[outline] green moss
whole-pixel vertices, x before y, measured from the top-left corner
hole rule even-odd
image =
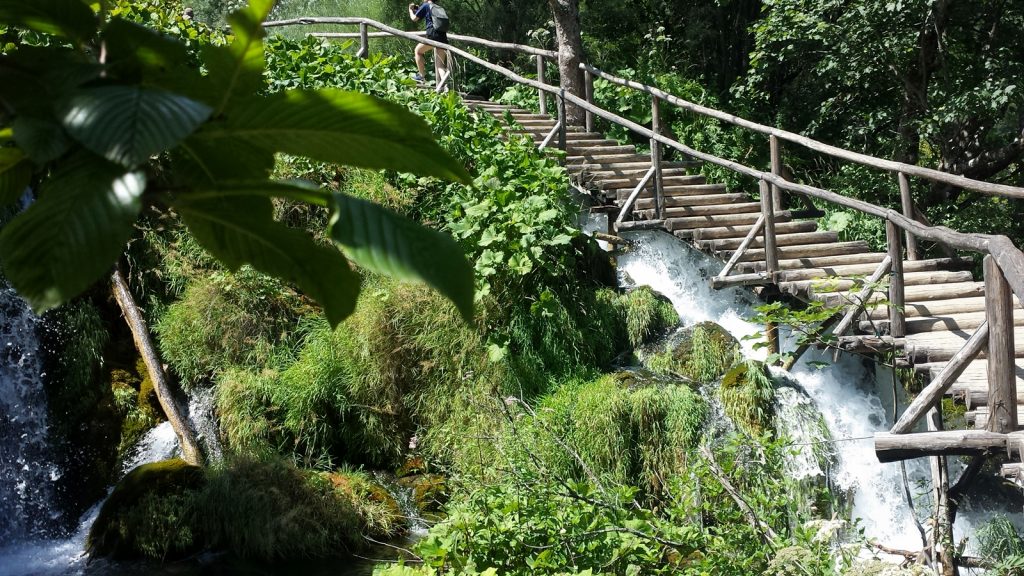
[[[739,428],[750,434],[757,435],[773,432],[775,389],[771,376],[766,365],[761,362],[749,360],[734,367],[723,377],[718,392],[719,398],[726,413]]]
[[[642,286],[628,292],[623,298],[624,302],[626,327],[630,345],[635,347],[647,342],[652,338],[660,335],[670,328],[679,324],[679,317],[670,301],[647,286]]]
[[[591,473],[600,480],[643,487],[649,496],[662,494],[665,479],[684,472],[689,453],[696,447],[704,425],[707,407],[702,398],[688,387],[649,379],[642,381],[630,376],[609,375],[592,382],[565,386],[541,402],[533,419],[525,429],[509,431],[506,441],[542,460],[553,473],[586,480]]]
[[[378,501],[373,489],[340,490],[324,475],[304,471],[284,462],[236,459],[216,468],[200,469],[176,459],[141,466],[128,474],[118,485],[104,504],[88,538],[88,551],[93,555],[120,558],[144,557],[162,560],[177,558],[201,549],[225,550],[244,558],[269,560],[289,558],[333,556],[362,547],[364,535],[388,536],[397,532],[397,504]]]
[[[124,457],[137,443],[144,433],[165,419],[143,360],[137,357],[133,369],[111,367],[108,376],[118,412],[121,417],[121,427],[117,451],[118,460],[123,461]]]
[[[780,549],[776,552],[763,576],[806,576],[810,574],[821,574],[825,568],[821,559],[813,551],[801,546],[789,546]]]
[[[736,361],[739,356],[739,343],[720,326],[712,322],[702,322],[675,332],[663,341],[638,350],[638,355],[643,365],[653,371],[663,374],[673,374],[699,382],[708,383],[717,381]]]
[[[91,555],[108,556],[122,558],[141,556],[163,560],[179,557],[194,551],[197,547],[192,528],[192,509],[191,499],[202,482],[202,469],[187,464],[179,458],[140,466],[132,471],[121,480],[105,502],[88,536],[87,549]]]
[[[941,402],[943,425],[943,429],[949,430],[962,429],[966,428],[966,416],[967,408],[964,403],[955,401],[952,397],[943,397]]]

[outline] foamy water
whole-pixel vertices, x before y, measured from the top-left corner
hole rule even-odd
[[[836,489],[852,495],[852,517],[858,519],[868,538],[896,548],[921,549],[921,540],[905,498],[899,464],[880,464],[875,456],[872,434],[889,429],[891,419],[875,389],[875,375],[871,366],[855,358],[842,355],[836,363],[819,351],[809,351],[789,374],[784,374],[797,382],[814,402],[825,420],[834,443],[838,461],[830,476]],[[752,291],[742,288],[712,289],[707,281],[722,268],[722,264],[669,235],[657,232],[637,232],[624,234],[635,244],[619,258],[619,268],[624,284],[645,285],[670,298],[685,325],[703,321],[715,321],[738,339],[747,357],[765,359],[765,349],[753,350],[754,341],[745,337],[763,335],[763,327],[747,320],[756,314],[755,307],[759,301]],[[805,454],[802,459],[805,474],[814,474]],[[828,366],[820,370],[809,363],[816,360],[828,362]],[[916,477],[921,464],[908,463]]]

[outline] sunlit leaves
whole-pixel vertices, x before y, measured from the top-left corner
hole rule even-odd
[[[222,123],[213,124],[199,135],[205,138],[237,140],[258,146],[266,150],[304,156],[319,160],[369,168],[390,169],[466,182],[470,180],[464,168],[450,157],[436,142],[427,124],[419,117],[398,105],[359,93],[328,89],[316,91],[289,91],[265,97],[253,97],[237,103]]]
[[[343,194],[335,194],[335,211],[330,224],[331,237],[345,248],[346,254],[363,267],[404,280],[422,280],[453,301],[466,321],[472,321],[473,299],[473,271],[466,260],[460,247],[448,236],[424,227],[373,203]]]
[[[273,220],[271,200],[262,196],[242,196],[213,197],[200,200],[183,200],[176,206],[189,229],[201,245],[233,271],[246,263],[260,271],[295,284],[323,307],[328,320],[333,327],[351,313],[355,306],[360,280],[338,250],[318,244],[305,232],[289,228]]]
[[[154,155],[170,148],[197,128],[212,112],[206,105],[167,91],[136,86],[105,86],[79,90],[69,97],[62,109],[62,122],[68,133],[92,151],[112,161],[129,167],[141,164]]]
[[[17,291],[39,312],[61,304],[79,293],[101,277],[109,270],[130,237],[140,209],[140,198],[145,188],[145,175],[140,172],[127,172],[121,167],[86,153],[79,153],[68,160],[42,186],[38,198],[28,209],[5,226],[0,234],[0,261],[5,275]]]
[[[261,23],[266,19],[274,5],[274,0],[251,0],[248,7],[234,13],[228,17],[228,22],[231,26],[234,40],[229,46],[205,46],[203,52],[204,60],[209,70],[208,81],[213,84],[213,96],[211,101],[218,113],[224,110],[232,100],[253,94],[263,86],[262,76],[265,65],[265,59],[262,40],[265,34]]]

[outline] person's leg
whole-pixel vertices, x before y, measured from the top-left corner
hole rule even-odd
[[[418,43],[415,49],[415,60],[420,78],[426,79],[425,66],[425,53],[433,48],[432,47],[422,43]]]

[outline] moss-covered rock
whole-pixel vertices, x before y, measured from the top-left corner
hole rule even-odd
[[[737,360],[740,348],[737,340],[718,324],[709,321],[676,330],[661,341],[643,346],[636,350],[636,355],[641,364],[655,372],[679,375],[695,381],[707,383],[717,381]]]
[[[383,485],[361,472],[333,472],[324,474],[337,495],[341,498],[348,501],[362,520],[365,534],[377,539],[387,539],[405,532],[407,525],[406,515],[395,496]]]
[[[718,392],[724,411],[740,429],[755,435],[760,435],[774,431],[773,421],[774,417],[775,386],[768,368],[763,362],[748,360],[730,369],[723,377]]]
[[[423,473],[404,477],[397,480],[398,484],[410,490],[413,504],[422,513],[431,513],[440,511],[448,500],[449,493],[447,479],[441,474]]]
[[[165,560],[181,557],[201,547],[192,528],[194,508],[192,498],[203,483],[203,472],[201,468],[190,465],[179,459],[142,465],[128,473],[116,486],[104,504],[88,535],[87,549],[91,555],[118,558],[146,557]]]
[[[640,346],[665,335],[668,330],[678,325],[679,317],[671,301],[665,296],[646,286],[641,286],[632,289],[625,294],[624,298],[625,320],[629,342],[632,347]]]

